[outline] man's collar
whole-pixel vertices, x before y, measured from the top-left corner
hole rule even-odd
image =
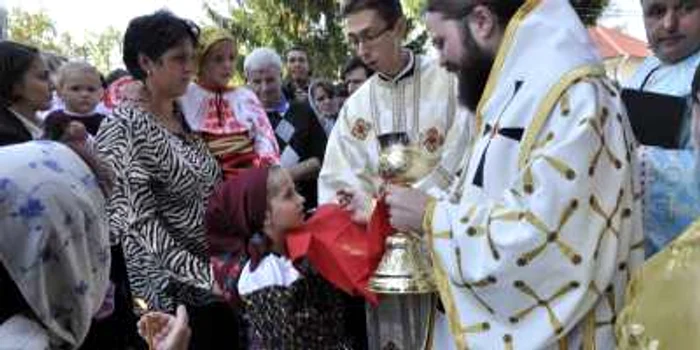
[[[406,65],[398,74],[393,77],[389,77],[389,76],[381,72],[377,72],[377,76],[383,81],[396,84],[400,81],[413,75],[416,69],[416,61],[414,53],[410,50],[405,50],[401,53],[405,52],[409,54],[409,59]]]
[[[665,64],[666,66],[685,65],[691,65],[694,69],[697,65],[699,59],[700,61],[700,49],[690,55],[674,63],[670,64]]]

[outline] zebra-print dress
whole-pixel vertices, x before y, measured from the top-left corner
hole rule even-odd
[[[142,298],[155,310],[172,311],[180,303],[197,306],[211,301],[211,275],[206,252],[206,241],[203,221],[206,203],[211,192],[221,175],[217,162],[207,149],[205,143],[195,135],[175,135],[159,124],[153,115],[136,106],[125,106],[117,109],[102,123],[97,138],[99,153],[116,174],[115,184],[107,206],[112,243],[122,242],[130,285],[134,297]]]

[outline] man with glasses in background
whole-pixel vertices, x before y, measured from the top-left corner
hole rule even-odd
[[[419,145],[423,151],[442,160],[433,172],[421,181],[420,188],[446,189],[451,182],[466,142],[468,117],[456,117],[456,113],[467,113],[458,107],[456,78],[452,76],[434,60],[417,54],[402,46],[407,26],[399,0],[346,0],[342,8],[348,40],[358,57],[376,73],[347,100],[340,112],[336,126],[330,136],[326,152],[326,158],[319,179],[319,204],[340,201],[348,204],[358,222],[365,222],[381,184],[378,172],[379,144],[376,137],[383,134],[405,132],[412,143]]]

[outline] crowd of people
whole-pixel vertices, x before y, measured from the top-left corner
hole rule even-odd
[[[367,332],[365,298],[344,292],[310,260],[291,260],[286,235],[301,228],[320,206],[336,206],[357,226],[366,228],[380,203],[394,229],[419,235],[432,262],[440,301],[428,337],[434,349],[544,349],[555,348],[612,349],[691,348],[699,345],[692,287],[700,284],[697,276],[700,200],[697,147],[700,142],[700,0],[641,0],[652,53],[628,83],[610,80],[585,28],[568,0],[427,0],[423,19],[440,59],[435,59],[403,47],[407,23],[399,0],[345,0],[341,12],[352,54],[338,78],[314,76],[307,48],[292,46],[283,55],[268,47],[255,48],[244,58],[242,87],[232,84],[240,39],[220,28],[199,26],[164,10],[131,19],[123,39],[123,69],[104,75],[88,62],[52,60],[35,48],[12,41],[0,41],[0,349],[395,349],[403,332]],[[635,118],[622,89],[677,98],[685,102],[676,150],[640,144]],[[388,184],[380,175],[381,150],[386,137],[400,138],[433,164],[430,172],[410,187]]]

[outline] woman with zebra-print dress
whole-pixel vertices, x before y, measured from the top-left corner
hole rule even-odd
[[[211,349],[225,343],[227,348],[236,348],[237,332],[236,318],[234,312],[212,294],[212,279],[203,225],[205,206],[214,185],[220,180],[221,172],[215,159],[209,152],[204,142],[189,129],[177,104],[177,98],[184,94],[195,70],[194,53],[199,31],[193,23],[176,17],[168,12],[160,11],[153,14],[136,18],[131,21],[124,37],[124,63],[139,87],[137,96],[130,96],[102,123],[97,139],[100,154],[116,173],[115,186],[108,205],[108,209],[112,238],[122,242],[130,285],[134,297],[143,299],[150,309],[171,312],[180,304],[185,304],[191,317],[193,349]]]

